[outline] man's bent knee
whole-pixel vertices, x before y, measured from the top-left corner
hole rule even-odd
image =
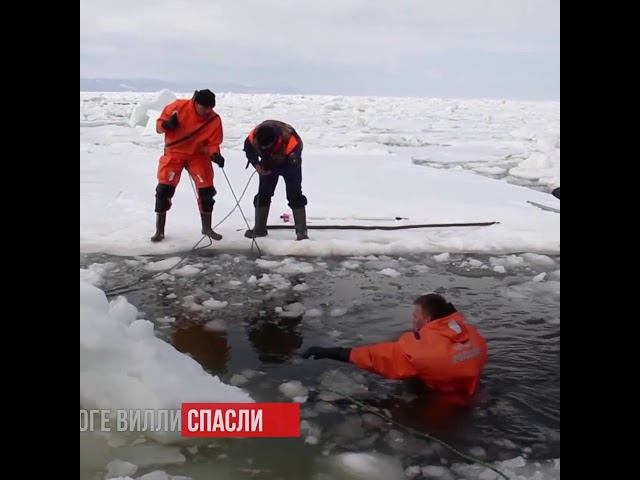
[[[167,184],[158,184],[156,188],[156,192],[155,213],[164,213],[168,211],[171,207],[171,200],[175,192],[175,187]]]
[[[217,192],[213,186],[207,187],[198,189],[198,193],[200,204],[201,211],[204,213],[208,213],[212,212],[215,201],[214,198]]]

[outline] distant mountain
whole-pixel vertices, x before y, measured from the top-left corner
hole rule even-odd
[[[215,92],[254,93],[300,93],[295,88],[283,86],[261,87],[250,86],[239,84],[216,82],[174,82],[155,79],[115,79],[93,78],[80,78],[80,91],[93,92],[122,92],[126,91],[141,92],[148,92],[157,91],[165,88],[175,92],[189,92],[201,88],[209,88]]]

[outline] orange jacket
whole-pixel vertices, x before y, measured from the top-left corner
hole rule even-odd
[[[395,379],[417,377],[432,390],[440,393],[447,397],[452,404],[468,405],[477,390],[481,373],[487,360],[487,345],[484,339],[474,327],[466,324],[462,313],[456,312],[448,316],[427,323],[420,331],[402,334],[397,341],[352,348],[349,360],[358,367],[381,375],[386,378]]]
[[[223,132],[221,118],[213,110],[207,117],[202,117],[197,114],[193,100],[176,100],[165,107],[156,122],[157,131],[165,134],[165,154],[179,154],[189,156],[199,154],[210,156],[215,153],[220,153],[220,145],[223,140]],[[162,127],[163,121],[168,120],[173,112],[177,112],[178,122],[178,129],[171,131],[165,131]],[[177,144],[172,145],[173,141]],[[190,137],[195,132],[197,133]]]

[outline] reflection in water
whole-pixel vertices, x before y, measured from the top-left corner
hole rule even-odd
[[[414,429],[447,438],[458,435],[468,421],[472,408],[453,405],[442,396],[429,390],[419,379],[409,379],[395,382],[389,395],[383,395],[378,399],[373,399],[366,402],[371,406],[388,411],[392,419],[402,425],[409,426]]]
[[[262,362],[271,363],[282,363],[287,361],[292,355],[296,353],[303,343],[303,337],[299,330],[299,326],[303,316],[292,318],[281,318],[277,316],[258,315],[248,319],[247,323],[248,337],[251,344]]]
[[[204,369],[215,374],[221,374],[226,372],[229,355],[229,346],[227,342],[227,336],[226,332],[214,331],[210,331],[204,328],[202,324],[197,324],[174,329],[171,336],[171,342],[178,351],[187,353],[203,366]]]

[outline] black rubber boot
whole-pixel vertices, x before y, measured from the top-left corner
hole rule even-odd
[[[157,213],[156,224],[156,230],[155,234],[151,238],[151,242],[161,242],[164,238],[164,232],[166,220],[166,212],[164,213]]]
[[[208,213],[201,213],[202,229],[201,233],[207,236],[213,240],[218,240],[216,241],[222,240],[223,236],[213,231],[211,226],[212,218],[212,212]]]
[[[294,217],[295,226],[296,234],[296,238],[298,241],[301,240],[308,239],[306,219],[306,210],[304,206],[300,208],[292,209]]]
[[[268,235],[267,228],[266,228],[270,207],[269,205],[265,207],[255,207],[255,213],[254,228],[250,229],[245,232],[245,237],[249,238],[253,238],[264,237]]]

